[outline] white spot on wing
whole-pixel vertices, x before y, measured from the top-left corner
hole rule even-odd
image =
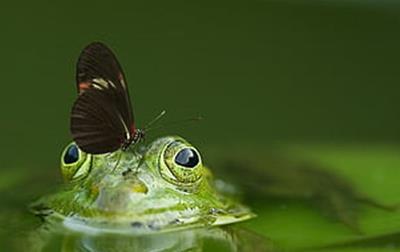
[[[98,89],[109,88],[111,87],[116,88],[115,84],[112,81],[103,79],[104,78],[95,78],[97,79],[93,79],[92,82],[93,86]]]
[[[130,133],[129,130],[122,117],[121,114],[118,113],[118,116],[125,130],[126,138],[127,139],[131,138],[130,137]]]

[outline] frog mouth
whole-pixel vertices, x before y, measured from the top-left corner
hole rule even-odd
[[[117,222],[104,221],[100,220],[90,222],[85,218],[74,216],[65,217],[59,216],[59,218],[63,218],[62,224],[67,229],[94,235],[107,233],[124,234],[134,234],[141,235],[146,234],[163,233],[182,230],[183,229],[226,225],[244,221],[256,217],[256,215],[246,208],[239,206],[238,207],[229,211],[217,211],[204,216],[201,213],[191,210],[182,215],[182,211],[170,211],[166,216],[165,213],[160,213],[149,215],[145,218],[141,218],[133,219],[125,218]]]

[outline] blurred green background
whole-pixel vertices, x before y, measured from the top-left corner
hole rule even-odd
[[[69,131],[69,110],[76,97],[75,82],[75,64],[82,47],[93,41],[102,41],[109,45],[117,55],[125,71],[138,126],[143,126],[162,110],[167,110],[167,115],[160,124],[202,115],[204,120],[190,124],[181,124],[148,133],[150,138],[168,134],[180,134],[204,151],[226,147],[244,146],[250,156],[253,150],[263,152],[266,146],[278,146],[295,143],[295,152],[332,167],[370,195],[388,202],[393,202],[398,198],[395,188],[398,183],[399,171],[400,115],[400,72],[400,1],[354,0],[207,1],[34,1],[3,3],[0,9],[1,45],[0,50],[1,88],[0,125],[1,144],[0,167],[0,189],[5,188],[27,170],[45,174],[49,171],[60,179],[58,168],[61,150],[72,140]],[[353,232],[342,225],[334,226],[305,206],[294,205],[286,211],[279,205],[260,206],[260,219],[249,225],[284,244],[311,244],[317,241],[356,236]],[[399,215],[389,216],[382,225],[379,210],[366,210],[363,228],[373,234],[398,231]],[[31,196],[8,203],[3,208],[11,212],[16,211],[11,206],[24,210]],[[44,181],[35,182],[54,186],[53,177],[44,177]],[[24,190],[29,191],[30,185],[18,185],[17,195]],[[303,143],[313,146],[306,151],[301,147]],[[338,145],[343,147],[328,149],[319,147]],[[0,239],[6,237],[7,228],[3,228]],[[291,225],[293,217],[301,225]],[[371,148],[365,151],[356,149],[361,146]],[[0,218],[8,219],[9,215],[1,213]],[[311,225],[303,229],[305,223]]]
[[[81,49],[90,42],[97,40],[105,42],[114,49],[124,68],[128,81],[137,122],[142,126],[163,109],[169,111],[165,121],[177,120],[201,114],[205,119],[199,123],[170,128],[150,134],[179,134],[200,145],[243,142],[256,143],[303,142],[400,142],[400,120],[399,113],[400,3],[396,1],[250,1],[121,1],[93,2],[53,1],[9,2],[0,9],[2,89],[0,93],[1,103],[1,168],[28,160],[34,164],[58,164],[59,153],[70,140],[69,127],[70,108],[76,96],[75,85],[75,63]]]

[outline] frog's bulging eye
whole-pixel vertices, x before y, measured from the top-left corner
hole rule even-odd
[[[197,153],[197,152],[190,148],[185,148],[181,150],[178,153],[175,157],[175,162],[180,165],[189,168],[194,168],[199,162],[199,157]]]
[[[201,159],[199,154],[197,150],[185,141],[174,141],[167,146],[162,153],[160,167],[160,171],[163,178],[168,181],[172,183],[177,185],[181,185],[185,184],[187,185],[192,184],[200,180],[202,176],[203,172],[203,168],[201,164]]]
[[[71,164],[77,162],[79,159],[79,151],[76,145],[75,144],[71,144],[67,149],[64,155],[64,163],[67,164]]]
[[[67,146],[63,152],[61,159],[61,171],[63,176],[66,181],[70,181],[85,177],[89,173],[91,164],[91,155],[85,153],[81,151],[75,143],[71,143],[71,144]]]

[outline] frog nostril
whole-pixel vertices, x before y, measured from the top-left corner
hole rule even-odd
[[[180,165],[189,168],[194,168],[199,162],[199,157],[196,151],[191,148],[184,148],[177,154],[175,158],[175,162]]]
[[[131,223],[131,226],[135,228],[139,228],[143,227],[144,224],[143,223],[138,221],[135,221]]]

